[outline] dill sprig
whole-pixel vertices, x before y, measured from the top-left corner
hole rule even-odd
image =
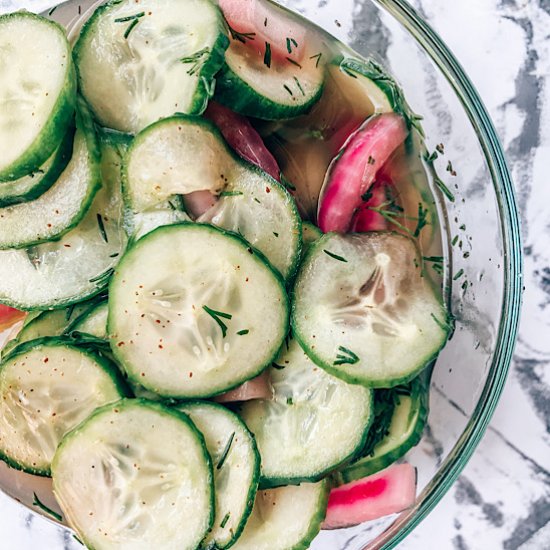
[[[271,45],[270,43],[266,41],[265,44],[265,50],[263,62],[269,69],[271,66],[271,60],[272,56],[271,49]]]
[[[304,91],[300,82],[296,76],[293,76],[293,80],[294,79],[299,90],[302,94],[304,96],[306,95]]]
[[[294,95],[291,89],[285,84],[284,83],[283,88],[290,94],[288,95],[292,96]]]
[[[445,196],[450,202],[455,202],[455,197],[454,195],[443,181],[436,175],[434,175],[434,182],[439,189]]]
[[[32,504],[40,509],[44,512],[60,522],[63,520],[62,516],[48,507],[40,501],[36,493],[33,493],[34,499]]]
[[[124,34],[124,38],[127,40],[130,34],[137,25],[139,21],[138,19],[134,19],[130,25],[129,25]]]
[[[223,466],[228,456],[235,436],[235,432],[233,432],[230,436],[226,444],[215,469],[220,470]]]
[[[192,64],[191,68],[186,73],[190,75],[193,75],[199,72],[202,68],[207,60],[210,53],[210,48],[206,47],[202,49],[189,56],[181,58],[180,61],[185,64]]]
[[[230,512],[228,512],[224,517],[221,522],[219,527],[223,529],[229,520],[230,518]]]
[[[316,62],[315,67],[318,68],[322,55],[321,51],[320,53],[310,56],[309,60],[310,59],[316,59]]]
[[[220,318],[228,319],[228,320],[232,319],[232,315],[227,313],[214,310],[203,304],[202,308],[205,312],[213,318],[220,328],[222,333],[222,337],[225,338],[227,331],[227,325]]]
[[[145,16],[145,12],[141,12],[136,14],[128,16],[117,18],[113,21],[116,23],[119,23],[133,21]]]
[[[103,219],[101,214],[99,212],[97,215],[97,221],[100,233],[102,238],[105,243],[108,243],[108,237],[105,228]]]
[[[342,346],[338,346],[338,351],[341,352],[337,354],[336,359],[332,364],[336,366],[346,364],[354,364],[360,361],[358,356],[352,351]]]
[[[290,55],[292,52],[292,47],[293,45],[296,49],[298,46],[298,44],[295,39],[288,37],[286,39],[286,45],[287,51]]]
[[[332,258],[341,262],[347,263],[348,262],[345,258],[330,251],[325,249],[323,249],[323,252]]]

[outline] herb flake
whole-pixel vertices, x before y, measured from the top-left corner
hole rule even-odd
[[[131,23],[126,30],[124,34],[124,38],[127,40],[130,34],[137,25],[139,21],[138,19],[134,19]]]
[[[322,58],[322,54],[320,51],[320,53],[310,56],[309,60],[310,59],[316,59],[315,67],[318,68],[320,62],[321,56]]]
[[[185,64],[192,64],[191,68],[186,73],[190,75],[193,75],[201,71],[204,65],[207,60],[210,53],[210,48],[206,47],[202,49],[189,56],[181,58],[180,61]]]
[[[266,41],[265,44],[265,50],[263,62],[269,69],[271,66],[271,56],[272,58],[271,49],[271,45],[270,43]]]
[[[36,494],[37,493],[33,493],[34,499],[32,504],[37,507],[44,512],[55,519],[60,522],[63,520],[63,517],[59,514],[51,509],[41,502]]]
[[[336,359],[333,363],[333,365],[337,366],[345,364],[356,364],[360,360],[358,356],[352,351],[340,345],[337,350],[341,353],[338,353]]]
[[[228,456],[235,436],[235,432],[233,432],[230,436],[223,450],[217,465],[215,469],[220,470],[223,466]]]
[[[461,268],[453,277],[453,281],[455,281],[459,279],[464,273],[464,269]]]
[[[230,512],[228,512],[224,517],[221,522],[220,524],[220,528],[224,529],[226,525],[230,518]],[[266,20],[267,22],[267,19]]]
[[[302,94],[304,96],[306,95],[304,91],[300,82],[296,76],[293,76],[293,80],[294,79],[299,90]]]
[[[99,212],[97,215],[97,221],[100,233],[102,238],[105,243],[108,243],[108,237],[106,232],[102,215]]]
[[[222,334],[222,338],[225,338],[227,331],[227,325],[220,319],[224,318],[229,320],[232,319],[232,315],[227,313],[214,310],[203,304],[202,308],[207,314],[211,316],[221,329]]]
[[[325,249],[323,249],[323,252],[332,258],[339,261],[346,263],[349,262],[345,258],[330,251]]]
[[[249,329],[245,329],[238,331],[236,334],[240,336],[248,334],[250,332]]]
[[[128,16],[117,18],[113,21],[116,23],[119,23],[133,21],[145,16],[145,12],[141,12],[136,14]]]

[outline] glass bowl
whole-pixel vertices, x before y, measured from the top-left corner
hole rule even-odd
[[[321,533],[311,545],[314,550],[344,549],[349,550],[393,548],[429,513],[450,487],[466,464],[484,433],[504,386],[516,337],[522,292],[520,230],[512,183],[501,146],[492,123],[476,91],[455,58],[437,35],[404,0],[287,0],[284,4],[317,24],[364,56],[372,56],[390,70],[403,87],[408,101],[415,112],[422,115],[428,151],[445,149],[435,161],[436,170],[454,194],[454,202],[447,200],[435,188],[442,231],[446,295],[456,323],[454,334],[438,358],[432,377],[429,421],[422,441],[404,457],[418,471],[418,495],[415,505],[405,512],[351,528]],[[0,489],[35,511],[34,492],[44,504],[56,509],[49,481],[9,469],[2,463],[0,467]],[[69,27],[74,35],[84,17],[99,2],[73,0],[50,12],[50,17]]]

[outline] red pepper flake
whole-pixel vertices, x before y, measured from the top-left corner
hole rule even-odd
[[[43,362],[46,363],[48,363],[49,359],[49,358],[46,357]]]
[[[268,187],[266,187],[266,193],[270,193],[271,189]]]
[[[125,346],[125,342],[121,341],[122,342],[118,342],[117,345],[119,347],[123,346],[124,344]]]

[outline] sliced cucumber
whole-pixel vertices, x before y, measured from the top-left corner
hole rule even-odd
[[[98,303],[85,310],[68,328],[68,332],[75,331],[91,335],[104,340],[108,339],[107,331],[108,304],[106,300]]]
[[[14,181],[40,168],[55,151],[67,130],[74,112],[76,92],[76,83],[70,48],[64,30],[54,22],[28,12],[22,11],[0,16],[0,152],[0,181]]]
[[[312,363],[296,341],[290,339],[269,371],[274,394],[272,400],[254,400],[244,403],[240,409],[241,416],[256,438],[261,457],[262,487],[269,487],[318,480],[354,455],[363,447],[372,418],[372,391],[360,386],[348,384],[330,375]]]
[[[252,510],[257,489],[260,469],[260,458],[254,438],[237,415],[220,405],[208,402],[189,402],[178,406],[177,409],[187,414],[203,435],[214,466],[214,478],[216,501],[216,515],[212,529],[201,545],[205,548],[225,549],[232,545],[240,535]]]
[[[106,360],[57,338],[45,338],[28,342],[15,349],[0,365],[0,455],[10,466],[38,475],[49,475],[51,461],[63,435],[76,426],[98,407],[118,400],[127,393],[115,366]]]
[[[77,128],[74,140],[72,157],[65,169],[52,187],[35,200],[2,208],[0,208],[0,249],[15,248],[23,248],[61,237],[80,222],[85,215],[100,185],[99,174],[99,159],[95,133],[90,127],[90,121],[85,120],[85,115],[77,117]]]
[[[325,517],[328,498],[329,486],[326,480],[316,483],[304,483],[298,486],[289,486],[266,490],[261,490],[257,494],[252,513],[240,538],[232,548],[236,550],[307,550],[315,537],[319,533],[321,524]]]
[[[292,317],[293,333],[312,360],[330,373],[349,382],[375,387],[391,387],[408,381],[428,365],[445,343],[449,330],[445,308],[430,285],[421,274],[421,261],[414,242],[398,233],[373,233],[342,235],[333,233],[326,234],[312,246],[302,265],[295,284]]]
[[[117,148],[102,139],[102,158],[101,173],[104,186],[97,194],[85,217],[75,228],[64,235],[60,240],[43,244],[23,250],[12,250],[0,251],[0,302],[25,310],[59,308],[84,300],[98,293],[105,288],[120,256],[126,247],[127,237],[123,227],[123,207],[120,186],[120,159]]]
[[[223,55],[228,43],[218,7],[208,0],[142,0],[136,3],[132,0],[116,0],[99,7],[83,28],[79,39],[75,46],[75,56],[81,90],[102,125],[126,132],[135,133],[161,118],[180,112],[199,114],[203,112],[213,92],[214,84],[213,78],[223,63]]]
[[[194,550],[208,532],[214,516],[212,476],[212,466],[202,437],[185,414],[144,400],[127,399],[100,409],[62,440],[52,464],[53,490],[67,520],[87,547],[97,550],[147,550],[155,548],[166,550]]]
[[[50,336],[58,336],[62,335],[70,324],[80,315],[90,307],[89,303],[73,305],[65,309],[37,312],[38,315],[28,316],[16,338],[10,341],[2,350],[2,357],[5,357],[12,349],[18,345],[28,341]]]
[[[407,103],[402,90],[393,77],[386,72],[382,66],[370,58],[362,60],[351,58],[343,58],[339,65],[339,70],[352,78],[354,82],[348,82],[343,84],[344,89],[350,86],[358,87],[366,93],[374,108],[374,113],[383,113],[393,111],[404,116],[409,126],[414,126],[422,132],[418,122],[420,118],[414,114]]]
[[[240,234],[265,255],[276,268],[287,278],[293,272],[299,258],[300,240],[300,219],[292,198],[284,188],[264,172],[235,156],[226,144],[216,128],[209,122],[189,117],[178,116],[157,122],[138,135],[128,153],[125,171],[125,195],[129,208],[136,213],[148,210],[177,194],[183,194],[206,189],[220,196],[220,200],[200,218],[199,222],[208,222]]]
[[[237,236],[204,224],[185,223],[160,228],[138,240],[122,259],[110,284],[108,329],[114,354],[132,380],[150,390],[167,397],[204,397],[224,392],[257,375],[268,365],[276,354],[287,332],[288,324],[288,303],[282,279],[273,271],[263,257]]]
[[[319,63],[319,58],[307,55],[297,64],[289,61],[290,57],[279,59],[270,57],[270,45],[266,42],[262,52],[247,40],[233,38],[225,55],[225,64],[217,78],[215,99],[235,111],[245,115],[267,120],[288,119],[308,112],[321,97],[324,80],[324,65]]]
[[[381,389],[374,391],[379,392],[397,392],[397,399],[386,434],[368,453],[361,458],[343,467],[335,474],[335,478],[342,484],[360,479],[382,470],[395,462],[420,441],[426,423],[428,412],[428,391],[424,385],[418,378],[405,386],[401,386],[387,390]]]
[[[57,180],[67,165],[71,157],[74,138],[74,128],[71,127],[66,134],[61,143],[47,161],[37,170],[15,181],[0,183],[0,207],[4,207],[36,199],[50,188]]]
[[[124,227],[131,239],[137,239],[160,226],[190,220],[184,210],[183,202],[180,197],[174,197],[170,200],[162,202],[154,208],[138,213],[133,212],[131,208],[124,208]],[[103,158],[102,164],[103,168],[103,178],[112,178],[111,187],[116,184],[117,190],[115,196],[118,206],[120,193],[122,164],[134,137],[120,132],[103,129],[101,135]]]

